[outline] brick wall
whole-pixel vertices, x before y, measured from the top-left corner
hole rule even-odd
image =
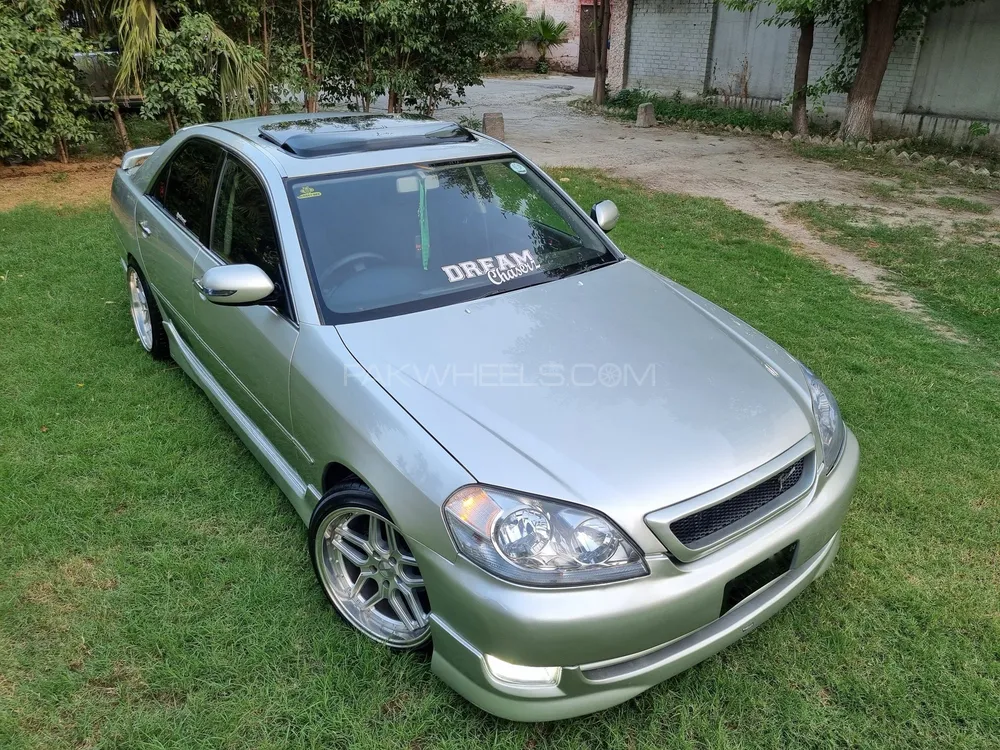
[[[919,40],[905,39],[897,42],[891,54],[878,99],[877,110],[885,112],[896,113],[904,111],[907,106],[919,56]],[[815,82],[833,65],[839,61],[841,50],[836,38],[836,28],[820,25],[815,29],[814,44],[810,60],[810,82]],[[798,31],[793,31],[789,44],[784,89],[788,94],[792,90],[798,39]],[[823,99],[823,107],[842,107],[846,105],[846,94],[828,94]]]
[[[678,89],[686,93],[701,93],[704,89],[706,75],[708,68],[714,3],[710,0],[635,0],[632,9],[630,45],[628,53],[628,84],[671,93]]]

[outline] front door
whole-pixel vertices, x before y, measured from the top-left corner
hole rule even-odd
[[[223,154],[221,148],[203,139],[192,138],[181,146],[160,172],[145,196],[139,200],[136,209],[139,251],[145,275],[166,318],[170,320],[186,341],[193,295],[191,280],[195,259],[209,239],[212,201],[217,173]]]
[[[595,9],[594,5],[580,5],[580,25],[578,71],[579,75],[594,75],[596,66],[596,52],[594,35]]]
[[[210,246],[198,255],[186,283],[193,289],[191,321],[195,334],[193,345],[201,361],[240,408],[293,466],[301,467],[306,455],[292,435],[288,387],[289,367],[298,331],[288,294],[280,247],[268,198],[261,182],[243,162],[229,154],[222,169],[211,232]],[[256,265],[264,270],[276,285],[278,293],[271,303],[239,307],[214,304],[194,288],[193,281],[201,278],[208,269],[227,263]]]

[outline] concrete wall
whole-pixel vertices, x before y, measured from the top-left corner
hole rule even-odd
[[[551,69],[567,72],[576,72],[578,64],[580,44],[580,0],[522,0],[527,7],[529,16],[537,16],[543,11],[557,21],[567,22],[569,39],[567,43],[551,49],[547,55]],[[518,56],[526,60],[537,61],[537,50],[534,44],[523,44]]]
[[[798,30],[770,31],[749,14],[742,23],[727,9],[718,7],[712,0],[631,0],[631,13],[619,7],[613,17],[610,86],[640,86],[669,94],[678,89],[687,94],[700,95],[711,89],[730,92],[733,74],[744,56],[750,61],[749,95],[753,97],[784,99],[792,90]],[[1000,121],[1000,2],[989,1],[941,10],[930,18],[923,35],[896,42],[881,88],[877,106],[882,124],[911,131],[961,134],[957,131],[970,119]],[[810,68],[810,81],[817,81],[841,56],[835,28],[820,25],[816,30]],[[822,107],[830,114],[841,113],[847,99],[844,93],[825,96]],[[615,43],[627,46],[616,56]],[[760,19],[771,15],[761,10]]]
[[[786,71],[791,27],[761,23],[773,14],[769,7],[758,7],[747,14],[721,5],[717,8],[712,37],[712,58],[708,87],[729,96],[740,95],[763,98],[782,98],[786,85]]]
[[[1000,112],[1000,3],[993,1],[946,8],[930,17],[924,31],[921,49],[908,107],[910,111],[957,115],[986,119],[997,119]]]

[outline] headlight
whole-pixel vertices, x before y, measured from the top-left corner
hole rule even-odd
[[[823,454],[827,473],[836,465],[844,445],[846,433],[845,426],[842,420],[837,402],[831,392],[808,367],[802,365],[809,387],[813,412],[816,419],[823,448]]]
[[[615,525],[595,512],[549,500],[522,496],[509,492],[481,486],[468,486],[457,491],[444,503],[445,516],[459,551],[490,573],[517,583],[538,586],[564,586],[603,583],[622,580],[645,575],[648,571],[640,553]]]

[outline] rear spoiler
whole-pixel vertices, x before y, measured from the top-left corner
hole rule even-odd
[[[157,146],[146,147],[130,150],[122,157],[121,169],[128,171],[141,165],[157,148]]]

